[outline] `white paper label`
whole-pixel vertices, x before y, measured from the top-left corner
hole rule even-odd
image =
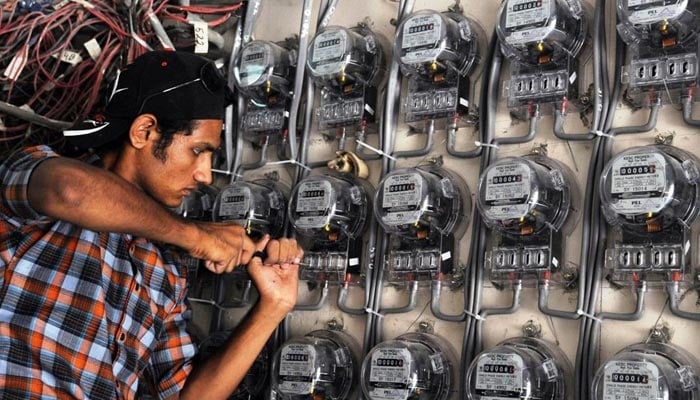
[[[257,82],[263,75],[268,63],[267,61],[269,57],[268,53],[268,49],[266,45],[262,43],[257,43],[253,42],[244,48],[241,55],[239,70],[239,83],[243,86],[248,86]]]
[[[249,188],[245,186],[231,186],[223,189],[221,193],[221,199],[219,209],[219,218],[223,220],[243,220],[247,219],[248,214],[250,207],[251,192]]]
[[[280,381],[279,390],[284,393],[289,394],[310,394],[313,387],[313,379],[315,375],[315,367],[316,352],[313,346],[302,344],[290,344],[281,349],[280,360],[279,375]]]
[[[74,66],[78,64],[83,61],[82,56],[78,52],[66,49],[64,51],[57,53],[52,54],[53,57],[59,59],[60,61],[68,63]]]
[[[347,37],[345,32],[341,30],[330,30],[321,33],[314,38],[312,61],[317,74],[327,75],[328,74],[339,74],[343,70]]]
[[[208,53],[209,46],[208,33],[208,26],[206,21],[200,21],[189,21],[193,25],[195,44],[195,54],[204,54]]]
[[[18,79],[27,62],[29,47],[25,44],[14,56],[13,58],[6,68],[3,74],[6,77],[10,80],[15,81]]]
[[[687,7],[687,2],[682,0],[628,0],[629,21],[634,24],[654,23],[666,19],[674,19],[680,16]]]
[[[403,27],[403,31],[401,47],[402,51],[401,62],[408,64],[433,61],[439,54],[441,50],[440,42],[442,38],[442,20],[440,15],[435,13],[427,15],[416,15],[407,20]]]
[[[331,207],[331,194],[332,188],[330,182],[323,180],[304,181],[299,186],[297,199],[296,210],[299,215],[297,225],[303,228],[323,228],[327,223],[329,210]]]
[[[611,208],[621,214],[629,213],[633,214],[654,212],[658,212],[666,206],[671,199],[663,194],[666,188],[665,161],[662,155],[655,153],[643,153],[626,155],[615,160],[612,167],[611,193],[614,200]]]
[[[522,375],[524,363],[521,357],[517,354],[485,353],[479,359],[477,365],[477,375],[475,389],[476,393],[494,399],[520,399],[520,395],[522,390]]]
[[[382,208],[388,213],[381,218],[387,225],[400,225],[413,223],[419,219],[421,214],[420,208],[422,201],[423,179],[420,174],[416,173],[390,175],[385,181],[383,185]]]
[[[523,217],[529,212],[530,208],[528,203],[531,195],[531,172],[527,164],[517,162],[494,165],[486,174],[485,191],[485,200],[488,207],[485,213],[488,217],[496,220],[511,219]]]
[[[509,0],[506,12],[506,31],[509,33],[506,38],[506,42],[513,44],[518,44],[541,40],[547,35],[551,28],[545,26],[553,11],[551,0]]]
[[[603,400],[613,400],[646,399],[655,400],[662,397],[658,387],[659,373],[659,369],[655,364],[643,361],[613,361],[606,364],[604,368],[604,381]]]
[[[542,363],[542,368],[548,380],[551,381],[558,377],[559,375],[559,371],[556,364],[553,360],[549,359]]]
[[[98,42],[95,38],[92,39],[84,43],[84,46],[86,50],[90,56],[94,61],[98,61],[97,60],[101,54],[102,50],[101,47]]]

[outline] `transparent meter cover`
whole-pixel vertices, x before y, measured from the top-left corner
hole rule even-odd
[[[379,185],[374,202],[374,214],[386,232],[399,235],[409,239],[422,239],[434,232],[444,235],[453,234],[458,235],[466,226],[471,210],[471,195],[465,182],[456,174],[441,168],[411,168],[395,170],[384,176]]]
[[[381,44],[386,41],[370,30],[362,27],[348,28],[337,26],[330,26],[318,32],[309,46],[307,62],[307,68],[310,75],[314,80],[325,86],[329,86],[338,88],[345,92],[352,89],[355,84],[371,85],[376,86],[383,77],[385,72],[385,55]]]
[[[418,333],[408,333],[391,340],[380,343],[371,350],[364,359],[362,366],[362,389],[366,397],[372,400],[442,400],[448,399],[455,379],[454,375],[457,367],[452,350],[444,340],[433,335]]]
[[[279,95],[288,97],[291,89],[290,80],[295,62],[293,54],[288,50],[272,42],[255,40],[246,44],[241,48],[239,56],[235,63],[233,71],[237,88],[247,96],[262,103],[267,103],[270,97]]]
[[[572,171],[562,163],[544,156],[504,157],[488,167],[480,177],[477,200],[477,206],[484,221],[491,228],[512,236],[522,236],[539,234],[548,228],[566,233],[574,226],[578,216],[578,205],[580,194]]]
[[[253,398],[261,398],[266,384],[268,381],[270,363],[268,347],[265,347],[257,357],[250,369],[248,371],[236,390],[228,399],[231,400],[247,400]],[[231,332],[229,331],[219,331],[211,335],[202,341],[198,346],[199,352],[199,357],[206,359],[214,354],[227,342]]]
[[[460,14],[454,13],[442,13],[431,10],[423,10],[414,13],[405,18],[397,28],[394,46],[394,54],[398,59],[403,74],[409,76],[415,75],[431,79],[437,74],[443,74],[450,70],[455,71],[462,75],[471,74],[477,67],[482,56],[485,39],[482,28],[474,21]]]
[[[503,2],[499,11],[497,32],[504,54],[508,57],[526,65],[541,66],[553,63],[558,65],[565,64],[570,57],[577,57],[584,45],[588,32],[588,19],[581,0],[508,0]]]
[[[353,239],[358,237],[363,233],[370,210],[370,188],[365,184],[349,176],[322,175],[308,176],[300,181],[294,189],[288,207],[288,216],[296,231],[301,234],[322,242],[334,242],[344,238]]]
[[[272,379],[272,387],[279,399],[290,400],[322,399],[331,400],[341,400],[353,398],[354,391],[357,386],[354,380],[359,366],[356,356],[360,350],[353,338],[342,332],[323,330],[310,332],[302,338],[293,339],[286,342],[277,351],[273,360]]]
[[[212,214],[213,220],[217,222],[234,222],[246,228],[249,235],[258,236],[269,234],[273,237],[280,237],[286,215],[286,197],[281,187],[274,182],[265,180],[250,182],[235,182],[223,188],[216,198]]]
[[[469,367],[467,371],[468,392],[467,399],[472,400],[512,399],[529,400],[555,400],[564,399],[573,392],[572,381],[572,369],[569,361],[559,348],[539,339],[524,337],[507,339],[495,347],[479,354]]]
[[[621,37],[627,44],[632,46],[641,45],[659,49],[669,49],[695,39],[700,30],[700,1],[696,0],[617,0],[617,12],[620,23],[617,28]]]
[[[652,145],[631,148],[620,153],[614,157],[605,166],[600,183],[601,202],[606,220],[612,225],[619,226],[633,233],[645,234],[658,232],[680,221],[685,225],[691,225],[697,215],[698,193],[698,161],[694,156],[680,149],[665,145]]]
[[[182,202],[176,210],[177,214],[189,219],[204,221],[211,220],[212,209],[215,198],[217,197],[218,191],[214,186],[206,186],[202,185],[196,190],[189,195],[183,198]]]
[[[657,343],[640,343],[628,347],[622,350],[611,359],[602,364],[594,377],[591,395],[593,400],[608,400],[633,398],[647,400],[686,400],[697,399],[700,394],[700,382],[698,378],[698,364],[694,357],[682,349],[669,344]]]

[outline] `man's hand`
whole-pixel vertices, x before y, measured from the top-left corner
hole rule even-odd
[[[198,231],[199,239],[194,241],[192,247],[188,249],[189,253],[194,257],[205,260],[205,265],[208,269],[217,274],[230,272],[236,267],[240,265],[249,263],[255,248],[255,244],[247,235],[244,228],[235,224],[211,223],[201,222],[196,224]]]
[[[267,251],[267,257],[264,261],[257,257],[253,257],[248,264],[248,272],[255,284],[260,295],[259,307],[280,320],[296,305],[298,281],[298,267],[303,255],[303,251],[298,245],[295,239],[288,239],[270,240],[268,235],[256,244],[255,251]]]

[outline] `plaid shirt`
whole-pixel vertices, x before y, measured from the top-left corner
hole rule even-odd
[[[57,155],[47,147],[33,147],[17,153],[0,166],[1,191],[0,196],[0,399],[51,398],[134,399],[140,377],[148,376],[161,399],[173,395],[182,388],[190,370],[195,348],[185,330],[189,312],[184,303],[186,288],[186,274],[175,253],[146,240],[123,234],[90,231],[66,222],[39,215],[28,203],[27,191],[30,174],[40,162]]]

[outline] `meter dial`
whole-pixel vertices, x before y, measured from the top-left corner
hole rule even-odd
[[[482,352],[472,363],[467,372],[467,381],[469,385],[468,400],[507,399],[536,400],[555,400],[567,398],[567,394],[572,392],[571,381],[571,367],[569,361],[559,348],[539,339],[525,337],[508,339],[489,350]]]
[[[564,165],[554,160],[541,156],[506,157],[489,166],[481,176],[479,184],[477,206],[486,224],[491,228],[512,236],[526,236],[539,234],[548,229],[558,231],[575,223],[576,216],[574,200],[580,196],[572,172]]]
[[[400,336],[394,340],[382,342],[373,348],[364,359],[362,367],[362,389],[365,396],[371,400],[445,400],[449,398],[451,389],[453,385],[456,365],[453,357],[453,353],[448,344],[436,336],[419,333],[409,333]]]
[[[272,388],[278,395],[280,399],[289,400],[323,399],[330,400],[339,400],[352,399],[356,386],[354,381],[357,376],[358,363],[356,356],[359,347],[351,337],[343,332],[318,330],[310,333],[301,338],[290,340],[284,343],[276,353],[273,361],[272,382]]]
[[[471,209],[471,196],[465,182],[457,175],[440,168],[429,169],[412,168],[395,170],[385,176],[380,183],[375,199],[375,216],[386,232],[403,236],[408,239],[424,239],[435,233],[446,235],[452,234],[459,235],[466,226]]]
[[[695,39],[700,30],[700,1],[696,0],[617,0],[617,14],[621,22],[617,29],[622,38],[629,45],[643,44],[658,49],[669,49]]]
[[[605,216],[611,225],[620,225],[631,233],[646,234],[659,232],[678,222],[684,225],[691,225],[697,215],[698,191],[697,184],[699,175],[698,162],[693,155],[674,147],[663,145],[654,145],[631,148],[622,152],[609,161],[604,168],[600,185],[601,200]]]
[[[602,364],[598,370],[593,380],[592,399],[636,398],[641,399],[662,399],[685,400],[697,399],[700,394],[700,383],[698,379],[698,362],[689,353],[673,345],[660,343],[640,343],[628,347],[619,352],[611,359]]]
[[[236,84],[239,90],[252,99],[264,105],[272,105],[281,103],[284,97],[290,97],[291,77],[293,73],[294,55],[288,50],[272,42],[255,40],[243,45],[233,71]]]
[[[248,235],[259,237],[269,233],[273,237],[280,237],[286,215],[286,197],[279,185],[271,181],[264,180],[252,182],[235,182],[223,188],[217,197],[214,205],[213,220],[219,222],[232,221],[246,228]]]
[[[580,52],[584,45],[588,31],[587,19],[580,0],[508,0],[503,2],[499,11],[497,31],[504,54],[521,63],[533,66],[560,65],[565,65],[570,57],[575,58]]]

